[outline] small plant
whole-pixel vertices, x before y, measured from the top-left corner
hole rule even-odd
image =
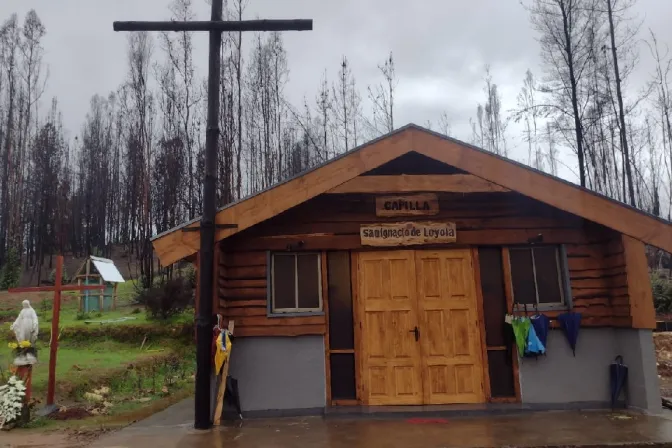
[[[139,314],[141,313],[141,309],[136,307],[132,310],[131,314]]]
[[[12,350],[14,358],[21,356],[33,355],[32,356],[37,358],[37,352],[36,348],[32,345],[30,341],[25,340],[18,343],[14,342],[9,342],[8,347]]]
[[[103,316],[102,312],[97,312],[95,315],[96,318],[101,318]]]
[[[79,311],[76,316],[76,320],[87,320],[91,319],[91,317],[90,313],[82,311]]]
[[[24,405],[23,402],[23,398],[25,395],[26,388],[22,380],[13,375],[9,380],[7,384],[0,386],[0,429],[2,429],[5,424],[10,423],[16,420],[21,416]]]
[[[184,311],[191,303],[193,299],[192,293],[192,289],[186,280],[182,278],[176,278],[167,281],[160,285],[141,291],[138,296],[138,302],[145,306],[148,313],[151,318],[159,318],[165,320]]]
[[[50,311],[52,310],[52,303],[53,303],[51,299],[44,299],[40,302],[39,307],[39,311],[41,316],[48,316]]]

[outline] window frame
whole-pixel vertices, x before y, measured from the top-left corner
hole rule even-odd
[[[519,310],[527,305],[525,304],[516,302],[511,259],[511,252],[517,250],[531,250],[531,256],[536,299],[536,304],[527,304],[528,311],[539,311],[570,310],[572,307],[571,285],[569,275],[567,256],[565,245],[551,244],[539,244],[537,245],[527,245],[511,246],[506,249],[508,249],[509,279],[511,286],[512,301],[514,305],[514,310]],[[546,248],[551,247],[555,249],[556,257],[556,265],[558,272],[558,284],[561,294],[562,302],[548,303],[539,303],[539,290],[537,282],[537,270],[534,255],[534,248]]]
[[[322,287],[322,258],[320,252],[313,251],[301,252],[292,251],[288,252],[280,251],[273,252],[268,250],[267,255],[267,317],[317,316],[325,314],[324,309],[324,303]],[[295,308],[285,308],[275,309],[275,302],[274,257],[276,254],[283,256],[293,256],[295,269]],[[298,256],[303,255],[315,255],[317,259],[317,265],[319,308],[299,308],[298,267]]]

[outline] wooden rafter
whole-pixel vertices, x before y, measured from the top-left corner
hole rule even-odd
[[[279,214],[297,205],[315,197],[365,172],[382,165],[408,152],[410,145],[407,132],[398,132],[385,138],[380,139],[362,147],[360,150],[352,152],[321,167],[240,202],[234,205],[219,211],[216,216],[216,223],[236,223],[239,227],[232,229],[217,229],[215,240],[219,241]],[[154,248],[162,264],[166,266],[182,259],[198,251],[199,247],[199,232],[184,232],[175,229],[152,241]],[[198,222],[193,222],[189,227],[198,226]]]
[[[558,179],[533,170],[484,151],[478,150],[419,128],[412,128],[408,130],[411,137],[412,150],[438,161],[443,162],[536,200],[610,228],[646,243],[667,251],[672,252],[672,225],[637,210]]]
[[[467,193],[500,192],[506,192],[510,190],[473,175],[455,174],[453,175],[401,175],[359,176],[332,189],[327,192],[332,194],[353,193],[399,193],[422,192],[444,192]]]

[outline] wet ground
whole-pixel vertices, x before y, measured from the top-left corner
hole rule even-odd
[[[175,448],[207,447],[228,448],[367,448],[510,447],[588,446],[592,448],[617,445],[638,446],[672,446],[672,420],[667,418],[624,413],[561,411],[487,417],[463,418],[423,418],[420,414],[416,418],[377,419],[327,418],[315,417],[260,420],[249,420],[239,424],[231,424],[205,432],[193,430],[191,421],[184,419],[191,416],[193,402],[185,401],[147,420],[116,433],[104,436],[91,446],[101,448],[146,448],[150,447]]]

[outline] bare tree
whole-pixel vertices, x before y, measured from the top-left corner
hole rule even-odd
[[[398,82],[396,76],[395,65],[392,52],[391,51],[388,57],[383,64],[378,66],[379,70],[383,76],[383,82],[374,87],[369,86],[368,91],[373,108],[373,127],[379,134],[384,133],[388,133],[394,130],[394,95]]]
[[[317,119],[320,132],[320,140],[321,146],[318,150],[318,156],[321,162],[323,162],[331,158],[330,146],[329,141],[330,140],[329,135],[331,127],[331,122],[330,118],[333,112],[333,103],[328,86],[327,75],[325,70],[316,99]]]
[[[338,84],[333,87],[333,91],[334,105],[332,109],[337,125],[338,132],[343,142],[344,151],[348,151],[351,146],[354,111],[352,109],[352,98],[353,80],[351,70],[347,58],[343,55],[338,75]],[[323,100],[328,102],[328,97]]]
[[[127,173],[131,180],[129,194],[140,198],[131,216],[132,222],[137,223],[137,234],[134,225],[130,226],[135,235],[132,239],[136,246],[136,252],[140,262],[140,277],[144,286],[149,287],[152,283],[154,275],[153,250],[150,241],[153,231],[152,227],[150,183],[153,158],[153,138],[154,98],[149,88],[149,69],[151,65],[153,46],[149,33],[143,32],[130,34],[128,51],[129,67],[128,79],[125,85],[127,96],[127,108],[130,121],[128,128]],[[131,203],[135,202],[135,198],[130,198]]]
[[[526,72],[522,87],[517,99],[518,110],[515,116],[516,121],[524,121],[524,139],[528,144],[528,165],[534,166],[536,169],[543,170],[543,155],[538,145],[538,128],[541,111],[537,106],[537,94],[538,88],[532,71],[528,69]]]
[[[160,41],[166,56],[166,62],[164,66],[158,68],[161,90],[163,94],[164,112],[164,141],[178,139],[182,141],[176,148],[173,144],[173,150],[178,149],[186,160],[186,172],[177,174],[176,182],[180,182],[183,175],[186,179],[187,189],[188,219],[193,219],[196,215],[195,191],[199,188],[199,179],[196,178],[195,165],[196,152],[194,135],[200,131],[197,121],[196,113],[202,102],[203,96],[200,86],[197,82],[193,60],[193,35],[188,32],[181,32],[174,34],[162,33]],[[172,20],[189,21],[194,18],[191,0],[173,0],[170,6]]]
[[[670,83],[669,79],[672,68],[672,60],[668,46],[666,46],[662,49],[654,32],[650,30],[650,41],[646,41],[655,63],[654,73],[651,85],[654,94],[653,99],[653,106],[659,121],[662,147],[665,154],[663,158],[667,173],[667,180],[666,184],[668,188],[667,194],[668,198],[668,220],[672,215],[672,116],[672,97],[670,93]]]
[[[623,153],[624,166],[628,187],[629,200],[631,205],[635,206],[635,196],[631,163],[632,165],[628,143],[624,103],[622,89],[622,80],[621,71],[619,68],[619,56],[618,51],[621,43],[617,43],[617,26],[623,23],[622,16],[618,17],[634,5],[634,0],[604,0],[607,5],[607,11],[613,68],[616,88],[616,94],[618,105],[619,133],[620,137],[621,149]],[[632,32],[626,30],[627,35],[622,36],[626,41],[633,36]]]
[[[13,14],[10,18],[5,21],[0,29],[0,46],[2,50],[3,71],[7,92],[7,100],[6,117],[4,125],[3,160],[3,172],[1,184],[2,196],[2,206],[0,227],[2,240],[0,258],[4,263],[4,256],[8,247],[15,247],[18,243],[17,236],[12,234],[12,227],[10,221],[12,206],[12,198],[10,192],[10,188],[16,176],[15,151],[16,136],[15,134],[16,120],[15,116],[17,100],[16,96],[17,88],[18,54],[20,42],[20,33],[17,14]]]
[[[437,126],[438,127],[437,131],[441,133],[448,136],[451,135],[452,131],[452,126],[451,128],[450,120],[446,111],[442,112],[439,118]]]
[[[486,100],[484,105],[478,103],[476,122],[471,121],[472,132],[474,136],[475,143],[480,145],[483,148],[496,154],[506,156],[507,152],[505,132],[506,130],[506,121],[502,115],[501,104],[501,98],[497,86],[493,81],[489,66],[486,66],[485,86],[484,91],[486,95]]]
[[[571,131],[574,135],[572,140],[566,138],[576,152],[579,166],[579,177],[581,186],[586,186],[586,168],[584,147],[582,98],[581,83],[585,68],[591,54],[591,48],[588,44],[588,36],[594,11],[593,0],[534,0],[528,8],[534,29],[540,34],[539,38],[544,66],[548,77],[543,88],[554,100],[548,107],[548,112],[558,123],[557,129],[562,132]]]

